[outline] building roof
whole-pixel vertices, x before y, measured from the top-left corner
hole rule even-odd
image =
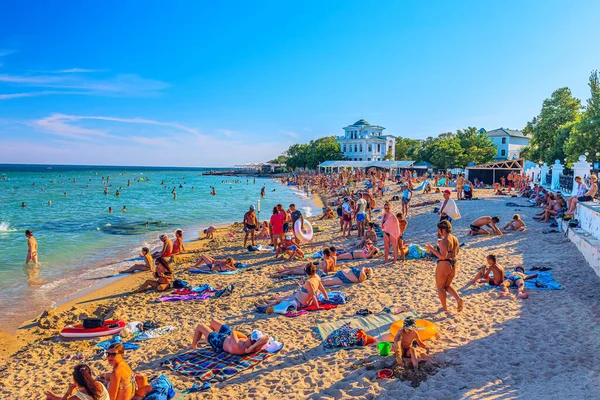
[[[496,129],[489,131],[486,132],[488,136],[492,136],[501,135],[505,134],[509,136],[514,137],[528,138],[528,137],[524,135],[522,131],[518,130],[515,130],[501,127],[501,128]]]
[[[358,126],[367,125],[371,125],[366,121],[367,120],[361,119],[359,120],[352,125],[354,126]]]
[[[318,167],[330,167],[334,168],[341,167],[366,168],[376,167],[381,168],[412,168],[414,165],[414,161],[407,160],[399,161],[360,161],[338,160],[333,161],[325,161],[318,165]]]

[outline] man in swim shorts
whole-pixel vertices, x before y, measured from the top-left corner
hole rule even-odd
[[[292,224],[292,231],[294,232],[295,242],[299,244],[299,240],[296,234],[295,229],[295,225],[297,220],[301,220],[301,230],[304,230],[304,218],[302,214],[298,209],[297,211],[295,204],[291,204],[290,203],[289,208]]]
[[[502,231],[495,225],[499,223],[499,217],[496,216],[492,217],[484,216],[477,219],[470,225],[470,229],[468,234],[473,236],[478,234],[489,235],[495,233],[499,235],[499,236],[503,236]],[[491,229],[489,231],[482,227],[486,226]]]
[[[359,238],[364,236],[367,205],[367,201],[363,197],[362,192],[358,192],[358,199],[355,206],[355,212],[357,224],[358,232],[358,236]]]
[[[505,278],[501,285],[501,292],[505,295],[509,295],[509,287],[517,287],[517,299],[525,299],[529,296],[525,290],[524,281],[530,279],[536,278],[538,274],[525,275],[523,267],[518,267],[507,276]]]
[[[173,245],[172,241],[165,235],[163,234],[159,236],[159,238],[163,243],[163,247],[161,251],[159,252],[154,252],[152,255],[153,258],[157,258],[161,257],[163,258],[170,257],[172,254],[173,249]]]
[[[269,340],[269,335],[263,335],[257,340],[253,340],[241,333],[233,330],[228,326],[218,320],[212,320],[209,326],[201,323],[196,328],[191,347],[195,350],[200,341],[207,343],[211,346],[212,350],[218,353],[223,352],[236,355],[243,355],[259,351]]]
[[[252,246],[255,246],[255,231],[258,225],[258,221],[257,217],[255,213],[255,205],[250,205],[249,211],[244,214],[244,218],[243,220],[245,235],[243,247],[246,247],[247,240],[249,235],[251,236],[251,242]]]

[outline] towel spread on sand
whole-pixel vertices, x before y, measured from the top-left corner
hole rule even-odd
[[[209,270],[203,270],[199,269],[191,270],[187,271],[190,273],[199,274],[222,274],[227,275],[236,274],[242,269],[248,268],[249,264],[236,263],[235,266],[238,269],[234,270],[219,271]],[[209,267],[212,265],[208,265]]]
[[[330,322],[324,322],[317,324],[317,328],[321,337],[324,340],[332,332],[340,328],[349,322],[353,328],[362,329],[369,335],[375,337],[387,332],[392,323],[402,320],[409,316],[416,318],[418,317],[414,312],[404,312],[397,314],[383,314],[371,315],[363,317],[358,317],[342,319]]]
[[[225,352],[215,353],[210,347],[203,347],[198,349],[190,351],[163,362],[163,366],[180,373],[189,376],[205,381],[215,381],[222,382],[248,369],[252,368],[272,355],[266,351],[261,351],[243,356],[233,355]]]
[[[182,295],[176,294],[163,296],[159,298],[159,301],[164,302],[188,301],[202,301],[210,298],[214,295],[211,293],[205,293],[199,294],[180,294]]]
[[[533,279],[525,280],[525,290],[564,290],[564,287],[557,282],[554,278],[551,271],[526,271],[525,274],[528,275],[537,273],[538,277]],[[485,284],[484,287],[487,291],[489,289],[498,288],[495,286],[490,286],[489,284]],[[505,273],[505,279],[511,274],[509,273]],[[511,286],[510,289],[516,289],[516,286]]]
[[[167,334],[174,330],[175,328],[170,325],[169,325],[157,328],[148,330],[135,337],[134,341],[140,341],[157,338]]]

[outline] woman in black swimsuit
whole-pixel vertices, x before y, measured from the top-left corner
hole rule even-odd
[[[430,245],[426,245],[426,250],[434,255],[438,258],[436,270],[436,284],[441,304],[444,311],[448,311],[446,302],[447,292],[458,302],[457,311],[461,312],[463,308],[463,301],[458,294],[452,285],[452,282],[456,274],[457,264],[456,256],[459,254],[459,243],[457,238],[451,234],[452,230],[452,226],[450,222],[446,220],[442,220],[437,224],[438,234],[438,247],[437,249]]]

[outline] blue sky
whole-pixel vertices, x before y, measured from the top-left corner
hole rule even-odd
[[[468,126],[522,128],[540,109],[542,101],[558,88],[567,85],[582,100],[588,97],[587,79],[592,69],[600,69],[600,32],[597,28],[600,1],[350,1],[205,2],[201,1],[155,2],[5,1],[0,18],[0,163],[40,163],[141,165],[222,166],[273,159],[291,144],[342,132],[341,128],[361,118],[386,127],[386,133],[421,139]]]

